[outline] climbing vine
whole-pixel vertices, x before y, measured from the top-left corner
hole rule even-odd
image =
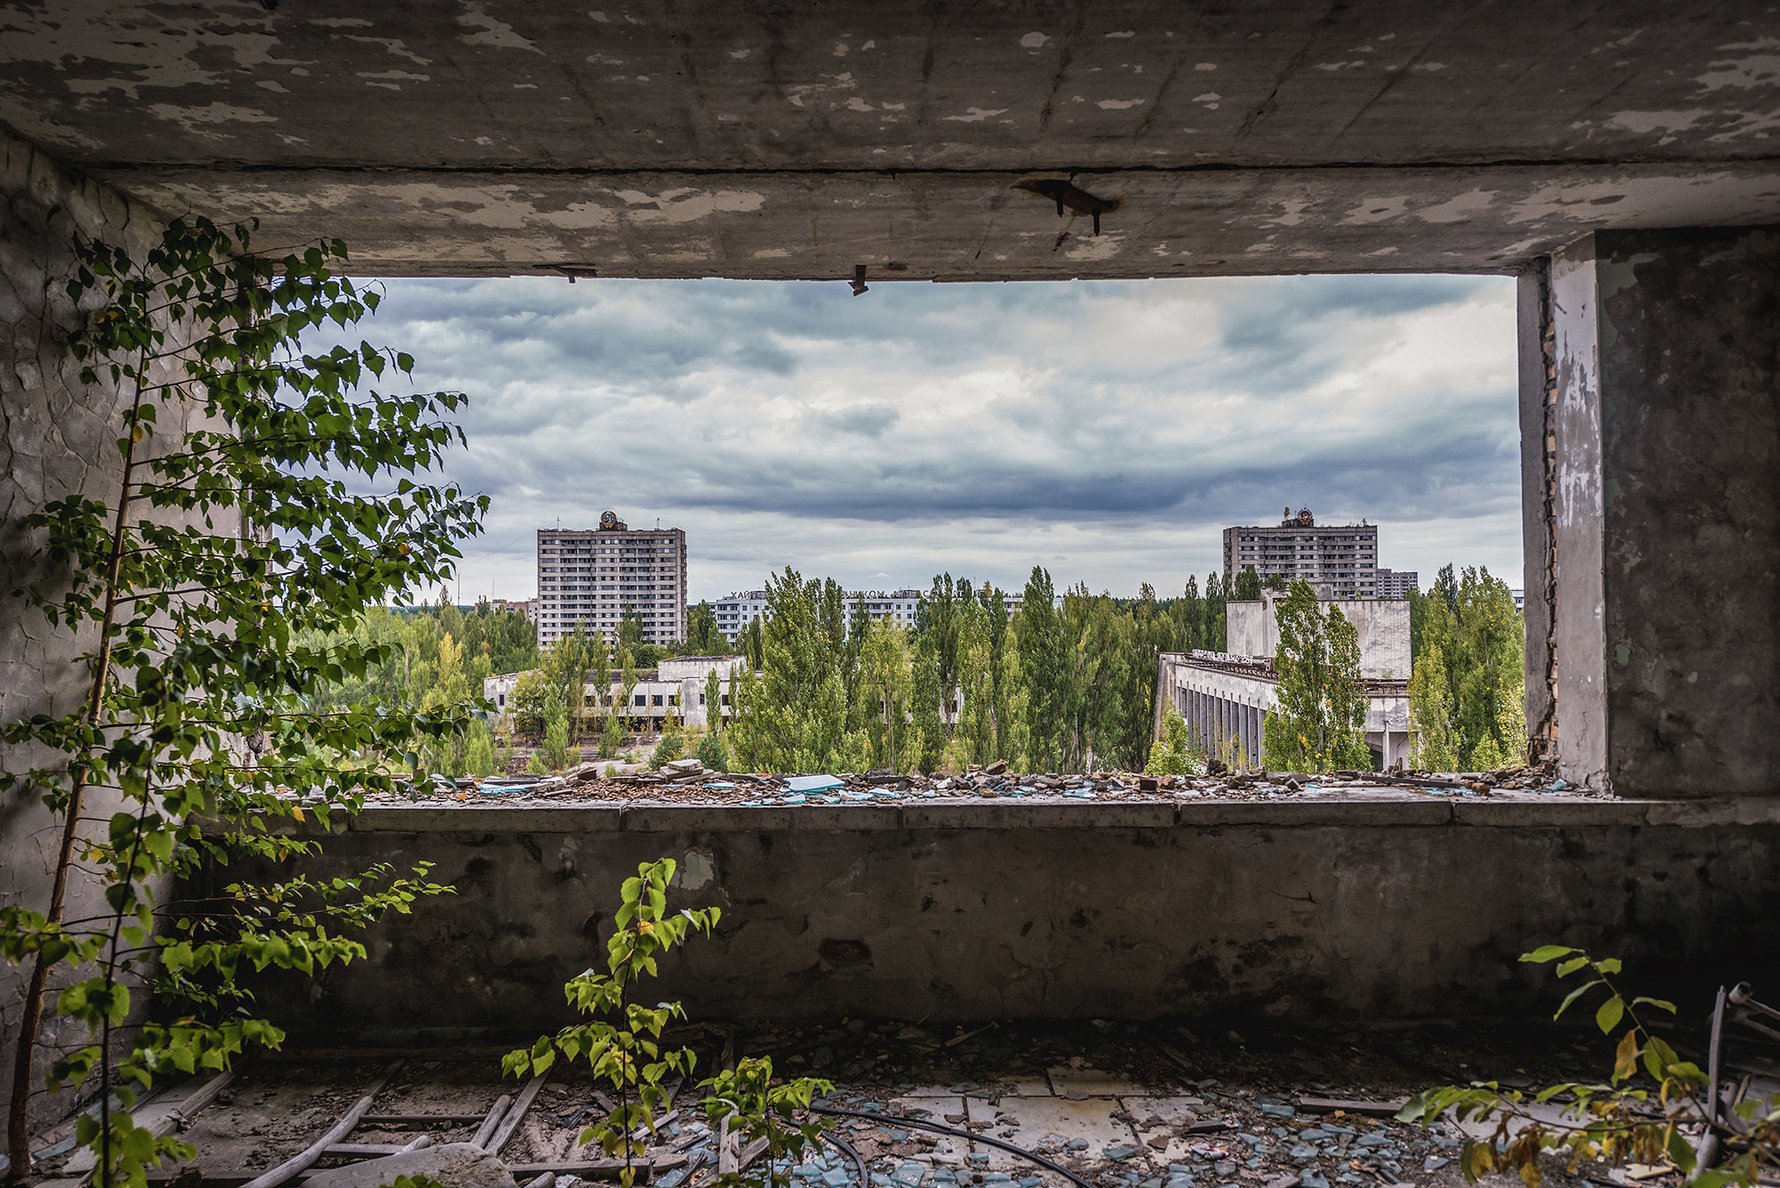
[[[247,1046],[277,1046],[283,1033],[254,1009],[254,974],[270,969],[307,973],[365,955],[353,932],[445,888],[429,881],[425,864],[406,872],[382,863],[356,878],[230,883],[183,902],[171,893],[200,867],[256,858],[276,862],[315,850],[303,828],[355,809],[364,793],[396,789],[411,777],[420,742],[449,738],[467,722],[466,705],[426,712],[375,701],[328,709],[325,689],[385,661],[384,648],[349,631],[366,608],[447,578],[461,538],[477,531],[485,500],[416,480],[462,437],[449,418],[464,396],[406,393],[412,358],[363,343],[305,351],[304,336],[346,331],[377,307],[379,293],[336,273],[348,252],[338,240],[268,255],[254,250],[251,225],[226,228],[198,219],[172,223],[156,247],[139,255],[99,241],[80,241],[66,291],[86,318],[67,346],[88,389],[117,394],[116,465],[105,482],[43,504],[25,520],[37,543],[31,583],[10,591],[85,651],[85,691],[77,708],[4,723],[0,738],[36,765],[0,774],[0,797],[39,797],[57,819],[59,837],[48,903],[0,908],[0,957],[28,968],[7,1117],[11,1177],[29,1174],[28,1097],[40,1083],[91,1088],[98,1106],[78,1119],[78,1138],[95,1150],[98,1185],[143,1185],[148,1167],[192,1153],[188,1144],[138,1128],[127,1113],[136,1093],[166,1073],[222,1069]],[[43,1068],[38,1049],[46,1014],[82,1040]]]

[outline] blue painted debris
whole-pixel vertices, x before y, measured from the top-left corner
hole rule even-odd
[[[833,775],[800,775],[788,777],[785,782],[790,791],[807,793],[814,792],[823,792],[843,788],[845,782]]]
[[[912,1161],[904,1161],[898,1165],[892,1177],[893,1181],[904,1188],[920,1188],[926,1178],[928,1170],[925,1165]]]

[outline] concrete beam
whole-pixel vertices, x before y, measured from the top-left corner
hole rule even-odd
[[[1588,11],[1531,0],[1472,7],[1281,0],[1189,7],[1163,0],[900,7],[848,0],[816,5],[543,5],[517,0],[418,6],[240,0],[0,0],[0,123],[72,166],[163,212],[264,218],[266,244],[343,236],[366,271],[387,274],[498,274],[598,268],[603,276],[834,279],[865,263],[873,279],[1042,279],[1367,271],[1510,271],[1592,229],[1780,222],[1780,78],[1747,5],[1636,0]],[[1065,219],[1037,185],[1069,184],[1111,208],[1097,237],[1082,203]]]
[[[1651,227],[1780,221],[1780,164],[1531,166],[1062,169],[1035,157],[1032,169],[934,170],[923,168],[660,171],[513,168],[466,170],[319,166],[248,169],[149,164],[101,169],[101,176],[152,207],[171,212],[198,210],[222,221],[259,217],[265,244],[339,236],[353,246],[356,267],[380,275],[568,274],[648,278],[841,279],[863,263],[873,284],[897,280],[1038,280],[1360,272],[1510,272],[1597,226]],[[1022,186],[1064,181],[1118,208],[1093,222]]]

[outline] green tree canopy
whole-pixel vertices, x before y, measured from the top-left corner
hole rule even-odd
[[[1481,567],[1466,567],[1456,576],[1452,565],[1443,566],[1430,594],[1419,601],[1421,625],[1410,693],[1412,727],[1417,735],[1413,762],[1427,770],[1489,770],[1524,762],[1527,746],[1524,700],[1524,623],[1506,584]]]
[[[688,615],[688,631],[685,645],[687,654],[720,656],[732,654],[730,644],[719,629],[714,610],[709,601],[701,601],[690,608]]]
[[[1325,611],[1309,584],[1295,579],[1277,608],[1279,641],[1273,662],[1277,679],[1276,708],[1265,716],[1263,758],[1270,767],[1307,772],[1370,767],[1370,754],[1364,742],[1365,697],[1361,683],[1357,631],[1333,604]]]

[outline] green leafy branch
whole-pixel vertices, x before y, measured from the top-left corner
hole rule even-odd
[[[618,1177],[625,1188],[631,1188],[654,1132],[656,1115],[669,1104],[668,1078],[690,1076],[697,1062],[692,1049],[664,1044],[662,1036],[670,1022],[686,1017],[678,1000],[645,1005],[633,999],[638,982],[659,975],[658,957],[699,932],[710,935],[722,915],[717,907],[669,911],[668,891],[678,866],[671,857],[643,863],[622,884],[604,971],[587,970],[564,985],[568,1004],[590,1018],[507,1054],[502,1063],[504,1074],[542,1076],[559,1060],[588,1062],[595,1078],[612,1090],[618,1104],[606,1117],[582,1130],[580,1143],[598,1142],[605,1154],[625,1160]],[[795,1122],[794,1114],[807,1109],[816,1094],[833,1088],[828,1082],[809,1077],[774,1085],[770,1060],[747,1059],[701,1083],[711,1094],[701,1104],[714,1123],[728,1117],[749,1140],[764,1138],[773,1157],[801,1152],[823,1127],[820,1121]]]
[[[1566,1153],[1572,1174],[1585,1162],[1667,1162],[1706,1188],[1755,1183],[1761,1166],[1773,1163],[1780,1148],[1780,1111],[1775,1103],[1745,1103],[1734,1126],[1705,1104],[1717,1090],[1697,1064],[1684,1059],[1645,1023],[1644,1011],[1675,1015],[1674,1003],[1646,996],[1627,997],[1617,982],[1623,966],[1619,958],[1596,958],[1574,947],[1547,944],[1520,956],[1524,963],[1552,964],[1559,979],[1582,976],[1558,1006],[1554,1021],[1589,997],[1598,995],[1593,1022],[1604,1037],[1615,1039],[1612,1064],[1605,1082],[1563,1081],[1530,1091],[1504,1088],[1495,1081],[1432,1088],[1412,1098],[1397,1117],[1429,1126],[1448,1115],[1458,1121],[1495,1121],[1489,1137],[1464,1141],[1459,1166],[1470,1183],[1491,1172],[1516,1172],[1528,1188],[1537,1188],[1541,1180],[1539,1157],[1548,1150]],[[1698,1155],[1700,1139],[1716,1134],[1728,1157],[1719,1166],[1701,1167]],[[1559,1105],[1558,1119],[1534,1106]]]
[[[0,910],[0,958],[28,967],[7,1123],[12,1176],[29,1174],[28,1097],[39,1081],[35,1050],[46,1009],[91,1038],[47,1070],[50,1087],[96,1078],[100,1112],[80,1123],[79,1139],[97,1146],[99,1185],[143,1184],[147,1166],[187,1152],[176,1139],[155,1140],[122,1113],[160,1073],[221,1068],[247,1045],[277,1045],[283,1033],[249,1014],[245,975],[277,969],[301,975],[366,953],[350,934],[445,889],[420,868],[403,878],[384,865],[337,883],[236,881],[200,903],[169,899],[168,889],[206,869],[249,858],[272,863],[316,849],[310,826],[356,808],[365,793],[400,790],[427,743],[464,730],[472,706],[319,705],[329,685],[383,663],[382,649],[349,633],[369,607],[449,576],[462,538],[476,532],[487,500],[411,479],[464,440],[453,422],[462,394],[378,390],[410,382],[413,358],[362,343],[305,350],[303,335],[347,329],[377,308],[380,292],[338,274],[347,250],[337,239],[271,255],[254,251],[251,225],[228,228],[197,218],[173,222],[146,252],[80,240],[64,290],[85,319],[64,343],[94,401],[116,407],[114,488],[45,500],[25,518],[35,553],[11,593],[67,639],[83,641],[87,683],[79,706],[0,723],[0,742],[32,752],[36,765],[0,772],[0,795],[39,798],[61,824],[48,905]],[[94,882],[108,914],[70,919],[70,888]],[[135,1028],[144,986],[157,992],[156,1021]],[[356,488],[392,475],[381,494]]]
[[[614,917],[615,930],[607,945],[607,971],[588,970],[565,984],[568,1005],[593,1018],[537,1040],[531,1048],[512,1051],[503,1060],[503,1072],[516,1076],[545,1074],[559,1057],[570,1062],[585,1058],[595,1077],[614,1091],[619,1105],[606,1117],[583,1130],[580,1143],[598,1142],[607,1155],[625,1159],[620,1178],[624,1188],[631,1187],[637,1173],[636,1158],[647,1150],[646,1139],[633,1136],[637,1130],[652,1136],[656,1114],[667,1104],[669,1075],[689,1076],[697,1059],[690,1049],[664,1046],[660,1036],[669,1022],[685,1014],[678,1001],[641,1005],[630,997],[636,982],[658,973],[658,955],[681,944],[694,929],[709,934],[721,915],[717,907],[668,912],[667,891],[677,865],[667,858],[644,864],[621,885],[621,903]]]
[[[700,1084],[708,1093],[701,1104],[714,1127],[728,1120],[731,1134],[750,1144],[763,1140],[768,1169],[765,1178],[774,1182],[779,1162],[799,1162],[809,1145],[817,1142],[829,1123],[823,1118],[807,1113],[816,1095],[831,1092],[834,1085],[825,1079],[807,1077],[775,1083],[773,1062],[767,1057],[743,1057],[733,1069],[720,1071]],[[740,1171],[719,1177],[719,1183],[726,1186],[749,1182]]]

